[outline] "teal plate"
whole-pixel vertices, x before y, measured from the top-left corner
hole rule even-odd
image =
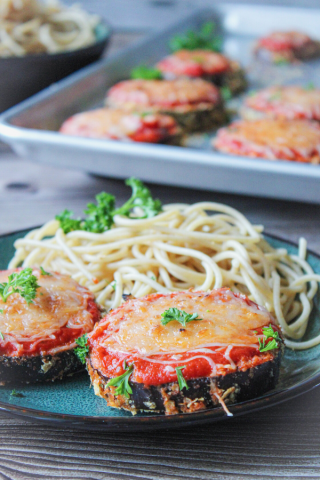
[[[108,407],[105,401],[93,394],[87,373],[83,372],[66,380],[53,383],[21,386],[20,385],[0,386],[0,410],[29,420],[53,423],[57,425],[88,429],[114,431],[143,430],[184,426],[211,422],[227,418],[221,407],[201,412],[168,416],[161,414],[140,414],[133,416],[127,412]],[[303,351],[293,351],[286,349],[282,363],[280,378],[276,389],[261,397],[234,405],[229,408],[234,417],[279,403],[306,392],[320,384],[320,345],[311,349]],[[0,237],[0,269],[6,269],[9,261],[14,253],[14,241],[29,232],[29,229]],[[306,338],[319,334],[320,330],[320,293],[318,293],[307,333]],[[297,253],[297,246],[286,241],[270,236],[265,236],[272,246],[285,248],[291,253]],[[320,256],[309,251],[308,260],[315,272],[320,273]],[[23,396],[15,396],[11,395],[13,388]]]

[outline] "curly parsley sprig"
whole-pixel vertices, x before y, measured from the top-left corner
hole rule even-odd
[[[132,194],[129,200],[116,210],[115,207],[115,197],[108,193],[102,192],[96,196],[97,204],[89,203],[86,210],[84,212],[87,216],[84,220],[72,218],[73,212],[69,210],[65,210],[54,218],[60,222],[60,226],[65,234],[75,230],[82,230],[94,233],[102,233],[110,229],[114,223],[114,217],[117,215],[123,215],[128,217],[137,219],[150,218],[156,215],[162,211],[162,206],[160,200],[153,199],[150,190],[138,179],[131,177],[125,183],[132,188]],[[132,216],[132,210],[136,207],[140,207],[141,214]]]
[[[259,351],[262,352],[270,351],[279,347],[279,342],[281,342],[281,339],[279,335],[278,331],[274,331],[271,325],[271,324],[267,327],[263,327],[262,331],[264,336],[264,338],[259,338]],[[269,341],[267,342],[268,339]]]
[[[199,318],[197,313],[189,314],[186,312],[177,308],[170,308],[161,314],[162,317],[161,322],[162,325],[166,325],[170,322],[173,321],[177,321],[182,324],[180,325],[186,326],[186,324],[192,321],[199,321],[203,319]]]
[[[8,276],[8,282],[0,283],[0,297],[5,304],[10,295],[16,293],[20,294],[26,301],[28,305],[32,303],[37,293],[37,289],[40,288],[37,277],[33,273],[32,268],[26,268],[18,272],[14,272]]]
[[[145,65],[139,65],[131,70],[130,75],[131,79],[135,79],[156,80],[160,80],[163,78],[162,73],[159,69],[153,67],[149,67]]]
[[[134,364],[133,363],[129,366],[126,365],[126,361],[125,360],[124,365],[125,373],[117,377],[113,378],[108,381],[107,386],[116,386],[115,394],[118,395],[123,395],[127,398],[129,398],[132,393],[132,391],[131,387],[129,383],[129,379],[132,373],[134,368]]]
[[[212,51],[220,52],[222,48],[222,41],[221,36],[216,34],[215,31],[216,27],[214,22],[207,22],[202,25],[201,29],[197,32],[190,30],[183,34],[179,34],[174,36],[169,43],[170,49],[174,52],[182,49],[193,50],[200,49]]]
[[[74,349],[74,352],[78,357],[81,362],[81,363],[85,364],[86,360],[86,356],[88,355],[89,351],[89,345],[87,344],[88,340],[88,336],[89,335],[85,334],[75,340],[75,344],[80,345]]]

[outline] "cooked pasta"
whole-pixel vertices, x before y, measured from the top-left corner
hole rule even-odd
[[[95,29],[100,22],[100,18],[96,15],[91,15],[75,4],[69,7],[64,6],[57,0],[48,0],[42,3],[37,0],[0,0],[0,57],[21,56],[39,53],[56,53],[74,50],[93,44],[96,40]]]
[[[214,288],[229,287],[235,292],[243,293],[272,312],[280,325],[288,347],[296,349],[308,348],[320,343],[320,336],[308,341],[299,341],[305,334],[313,302],[313,298],[317,291],[320,275],[315,274],[306,260],[306,240],[300,239],[299,255],[290,255],[284,248],[274,249],[262,236],[263,227],[251,224],[239,211],[222,204],[206,202],[191,205],[181,204],[164,205],[162,213],[151,218],[137,219],[116,215],[111,229],[101,234],[78,230],[65,234],[57,220],[53,220],[16,241],[16,252],[8,268],[35,266],[42,266],[47,269],[70,275],[93,292],[99,304],[106,309],[114,309],[122,303],[124,293],[139,297],[155,292],[172,292],[191,288],[205,291]]]

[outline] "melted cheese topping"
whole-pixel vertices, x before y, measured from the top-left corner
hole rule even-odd
[[[288,32],[275,31],[269,35],[260,39],[259,42],[260,45],[272,51],[279,51],[284,50],[301,48],[306,45],[307,45],[312,41],[310,37],[303,32],[295,31],[286,31]]]
[[[103,332],[98,344],[107,350],[126,353],[136,353],[142,356],[147,356],[166,353],[197,351],[197,355],[204,352],[206,346],[226,346],[230,345],[257,346],[258,340],[254,330],[274,322],[272,316],[263,308],[254,303],[247,300],[244,296],[240,298],[227,289],[217,289],[209,293],[199,292],[179,292],[171,294],[154,294],[143,298],[130,301],[109,314],[97,327],[97,331]],[[178,321],[172,321],[166,325],[161,324],[161,314],[172,306],[191,314],[196,312],[202,320],[189,322],[184,328]]]
[[[218,74],[229,70],[230,66],[230,62],[224,55],[214,52],[203,50],[179,50],[179,51],[165,58],[157,64],[157,68],[164,72],[169,72],[178,75],[185,75],[197,77],[197,76]]]
[[[155,131],[159,131],[163,137],[176,134],[179,130],[174,119],[166,115],[158,114],[151,114],[144,116],[137,114],[132,114],[116,109],[108,109],[104,108],[77,114],[65,121],[60,130],[60,132],[65,134],[97,138],[122,139],[129,139],[139,130],[145,128],[149,128]]]
[[[266,113],[272,116],[277,117],[281,116],[289,119],[302,118],[313,119],[320,120],[320,89],[313,89],[307,90],[304,88],[296,86],[277,86],[264,89],[251,96],[247,97],[245,101],[246,106]]]
[[[297,161],[319,163],[320,141],[320,126],[315,122],[304,120],[293,120],[265,118],[260,120],[252,121],[241,121],[235,122],[228,127],[220,129],[216,139],[212,142],[216,149],[226,152],[271,159],[284,159]]]
[[[17,293],[10,295],[5,303],[0,298],[0,309],[4,311],[0,315],[0,329],[5,341],[29,342],[33,342],[38,339],[55,338],[52,336],[63,327],[84,329],[87,333],[92,330],[94,323],[92,316],[87,309],[88,300],[93,298],[92,294],[84,287],[80,286],[76,281],[65,275],[54,273],[51,275],[41,275],[38,269],[34,269],[33,274],[37,276],[40,287],[37,291],[36,298],[28,305],[24,298]],[[8,276],[12,271],[0,272],[0,283],[7,282]]]
[[[173,80],[129,80],[121,82],[110,89],[107,98],[107,102],[109,106],[132,108],[154,106],[164,107],[199,104],[205,102],[212,104],[217,104],[220,100],[220,95],[218,89],[212,84],[201,79],[183,79]]]

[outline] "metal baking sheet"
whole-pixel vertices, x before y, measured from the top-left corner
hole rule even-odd
[[[305,64],[285,66],[275,66],[254,62],[251,55],[252,44],[257,37],[276,29],[301,29],[313,36],[317,37],[320,20],[320,10],[298,8],[227,4],[218,6],[213,10],[197,10],[169,28],[113,56],[84,69],[57,83],[3,114],[0,118],[0,138],[11,146],[18,154],[31,160],[63,167],[79,169],[103,176],[121,178],[136,176],[145,181],[241,194],[298,200],[320,204],[320,166],[281,161],[272,161],[221,154],[210,149],[210,137],[215,134],[194,135],[187,140],[185,147],[132,143],[64,136],[56,132],[65,119],[76,113],[101,106],[107,89],[118,81],[128,78],[131,68],[142,63],[152,65],[168,53],[168,39],[176,33],[198,28],[206,21],[214,19],[223,38],[225,53],[241,62],[248,70],[250,85],[253,89],[276,83],[295,84],[312,82],[320,88],[320,61],[313,61]],[[232,101],[229,107],[234,108],[241,102],[241,98]]]

